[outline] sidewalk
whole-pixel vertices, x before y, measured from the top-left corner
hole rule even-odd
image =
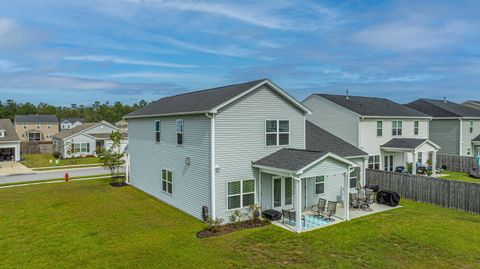
[[[55,166],[37,167],[31,168],[31,170],[36,171],[41,171],[57,169],[77,168],[88,167],[98,167],[102,166],[102,163],[93,163],[91,164],[83,164],[71,165]]]
[[[7,162],[0,162],[0,176],[2,175],[21,174],[29,174],[33,172],[33,171],[22,164],[18,162],[13,162],[9,161]]]

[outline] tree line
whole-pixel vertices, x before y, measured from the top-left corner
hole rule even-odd
[[[10,99],[3,102],[0,99],[0,118],[8,118],[13,122],[15,115],[40,114],[55,114],[59,120],[62,118],[85,118],[87,122],[97,122],[103,120],[112,123],[122,119],[123,116],[140,108],[148,104],[144,99],[132,105],[122,104],[121,102],[117,102],[110,104],[109,102],[101,103],[97,101],[90,105],[84,105],[72,104],[69,106],[55,106],[44,103],[40,103],[37,105],[29,102],[23,103],[18,103]]]

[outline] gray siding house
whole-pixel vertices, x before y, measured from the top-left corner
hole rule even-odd
[[[470,107],[459,104],[446,100],[419,99],[406,105],[410,107],[429,115],[433,118],[430,124],[430,139],[443,148],[439,151],[442,153],[456,155],[467,156],[480,155],[480,111]]]
[[[349,159],[338,154],[317,148],[309,150],[306,144],[306,115],[310,113],[308,109],[268,79],[254,81],[199,91],[163,98],[125,116],[129,126],[129,180],[130,184],[198,218],[202,218],[202,207],[207,206],[211,218],[221,218],[225,220],[237,209],[245,210],[252,204],[260,205],[262,210],[273,209],[296,209],[297,215],[296,230],[301,231],[301,208],[308,207],[318,202],[318,198],[322,196],[328,199],[348,203],[349,176],[359,166]],[[349,210],[345,210],[344,218],[349,219]],[[363,155],[362,150],[353,153]]]
[[[9,119],[0,119],[0,161],[20,161],[20,139],[16,132],[12,123]]]
[[[439,146],[429,140],[429,123],[431,118],[423,113],[384,98],[326,94],[312,94],[302,102],[313,113],[306,118],[314,124],[335,135],[368,154],[368,160],[365,165],[372,169],[380,169],[392,171],[401,166],[406,167],[408,163],[412,163],[413,172],[418,165],[427,166],[430,159],[435,167],[436,156]]]

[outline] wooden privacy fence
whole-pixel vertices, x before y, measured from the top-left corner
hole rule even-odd
[[[52,154],[53,152],[53,146],[52,142],[21,142],[20,151],[21,149],[21,154]]]
[[[474,157],[462,156],[455,155],[441,154],[437,154],[437,167],[441,168],[445,166],[447,171],[460,172],[469,173],[472,168],[476,166]]]
[[[453,208],[467,212],[480,214],[480,184],[461,181],[457,181],[438,178],[400,173],[390,172],[378,170],[367,169],[366,173],[367,183],[379,185],[380,190],[396,191],[401,197],[421,202],[438,205],[449,208]]]

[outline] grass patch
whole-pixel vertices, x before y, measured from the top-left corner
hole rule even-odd
[[[199,239],[194,236],[205,224],[132,187],[114,188],[109,185],[107,180],[75,181],[63,184],[47,184],[0,190],[0,268],[18,267],[55,268],[73,267],[158,268],[235,268],[239,267],[360,268],[478,268],[480,261],[480,216],[411,201],[402,201],[403,208],[384,212],[301,234],[293,233],[272,225],[254,229],[244,230],[217,237]]]
[[[95,164],[99,163],[99,158],[97,157],[75,158],[65,159],[59,159],[59,164],[55,164],[55,158],[50,154],[25,154],[21,163],[30,168],[43,167],[68,166],[67,165],[91,164]],[[54,162],[50,163],[50,161],[51,160]]]
[[[475,183],[480,183],[480,179],[475,178],[471,177],[466,173],[458,172],[444,171],[441,173],[446,175],[440,177],[442,178],[450,180],[454,180],[465,181]]]
[[[33,183],[49,182],[53,181],[64,180],[64,178],[56,178],[52,179],[38,180],[30,181],[16,182],[0,184],[0,188],[2,186],[6,186],[19,185]],[[80,179],[96,177],[108,176],[111,177],[111,174],[101,174],[97,175],[81,176],[70,177],[69,180],[70,181],[77,180],[75,179]]]

